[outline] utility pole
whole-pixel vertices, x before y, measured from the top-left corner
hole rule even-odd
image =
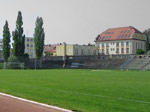
[[[36,69],[36,56],[35,58],[35,71]]]
[[[64,49],[64,53],[63,60],[64,64],[63,62],[63,68],[65,68],[66,64],[66,56],[67,58],[66,51],[66,43],[65,42],[63,43]]]

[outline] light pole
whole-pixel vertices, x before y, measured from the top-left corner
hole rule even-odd
[[[36,56],[35,58],[35,71],[36,69]]]

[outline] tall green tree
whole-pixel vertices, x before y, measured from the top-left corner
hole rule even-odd
[[[43,19],[41,17],[37,17],[35,25],[36,25],[34,35],[35,50],[35,52],[36,58],[39,59],[41,58],[43,54],[44,46],[45,35],[43,25]]]
[[[24,55],[25,47],[25,35],[23,33],[23,27],[22,14],[20,10],[18,13],[18,15],[16,23],[16,27],[15,32],[14,30],[12,34],[14,43],[13,44],[13,50],[12,51],[14,56],[19,57],[23,56]]]
[[[10,47],[11,49],[10,42],[10,37],[11,37],[8,25],[8,22],[6,21],[4,26],[3,29],[3,40],[2,53],[3,57],[5,62],[7,62],[10,55]]]
[[[147,29],[143,32],[146,37],[146,47],[147,51],[150,50],[150,28],[148,29]]]

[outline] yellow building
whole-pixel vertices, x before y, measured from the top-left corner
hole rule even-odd
[[[57,45],[56,48],[56,52],[57,56],[66,56],[64,55],[69,56],[83,56],[88,55],[86,56],[94,55],[98,55],[98,50],[96,46],[92,45],[76,45],[78,44],[75,45],[71,44],[73,45],[68,45],[64,43],[60,45]]]
[[[25,40],[25,53],[29,54],[29,58],[35,58],[35,52],[34,43],[34,39],[31,37],[26,37]]]

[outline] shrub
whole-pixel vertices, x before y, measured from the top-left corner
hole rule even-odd
[[[0,69],[4,68],[3,67],[3,63],[0,63]]]
[[[144,50],[140,49],[137,49],[136,54],[139,55],[144,54]]]
[[[19,62],[19,58],[15,56],[11,56],[8,58],[8,62]]]

